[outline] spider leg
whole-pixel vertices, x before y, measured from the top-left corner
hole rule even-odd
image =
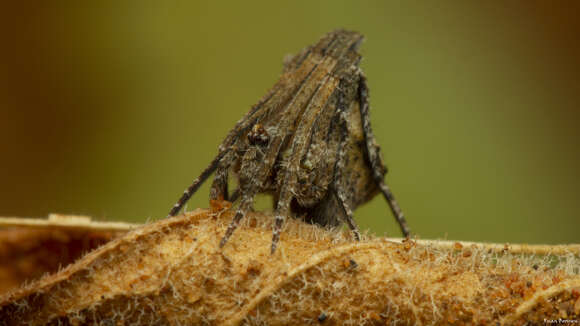
[[[373,177],[383,195],[387,201],[401,229],[404,236],[407,237],[410,235],[410,231],[403,213],[390,189],[384,180],[384,176],[382,171],[386,170],[382,162],[378,153],[378,148],[370,125],[369,104],[369,100],[368,89],[365,76],[360,72],[359,89],[360,108],[364,134],[366,145],[366,149],[373,173]]]
[[[222,248],[238,227],[241,220],[251,208],[253,203],[255,192],[244,192],[242,200],[234,217],[230,223],[227,229],[225,234],[221,240],[219,245],[221,249]]]
[[[180,210],[183,206],[199,188],[205,181],[216,169],[220,161],[226,152],[222,152],[216,156],[205,170],[201,173],[199,177],[194,180],[190,186],[186,189],[181,197],[177,202],[172,208],[167,217],[175,216]]]
[[[211,188],[210,193],[210,199],[215,200],[219,199],[228,200],[228,172],[231,165],[235,159],[235,152],[236,151],[232,150],[227,152],[227,153],[219,162]]]
[[[352,209],[350,207],[346,202],[346,195],[342,187],[335,187],[334,191],[343,210],[344,215],[344,219],[347,224],[349,228],[353,233],[354,237],[356,241],[360,241],[361,238],[359,229],[354,220],[353,215]]]

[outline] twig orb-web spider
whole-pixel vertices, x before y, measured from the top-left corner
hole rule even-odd
[[[219,147],[219,152],[198,178],[194,180],[171,210],[168,216],[174,216],[210,175],[215,172],[209,199],[235,201],[241,196],[237,211],[220,243],[220,247],[224,246],[248,211],[252,209],[255,195],[259,193],[271,193],[274,199],[275,213],[271,253],[275,252],[285,218],[292,212],[295,216],[304,216],[305,221],[327,227],[336,227],[344,221],[353,232],[355,239],[360,240],[360,234],[353,217],[352,209],[368,201],[380,191],[387,201],[404,235],[408,236],[410,232],[402,212],[383,178],[387,171],[379,154],[380,149],[374,138],[370,125],[368,90],[365,77],[359,66],[361,55],[356,51],[364,37],[359,33],[343,30],[336,30],[326,35],[314,45],[306,48],[285,62],[282,76],[269,92],[243,117],[227,135]],[[232,194],[228,194],[228,175],[231,171],[237,175],[238,187]]]

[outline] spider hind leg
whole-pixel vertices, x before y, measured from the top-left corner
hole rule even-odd
[[[366,84],[366,79],[362,72],[360,72],[359,87],[358,86],[360,106],[359,105],[362,120],[364,136],[366,145],[366,151],[372,170],[373,178],[390,207],[392,212],[400,227],[404,236],[407,237],[410,235],[410,231],[403,213],[390,189],[384,180],[384,175],[386,172],[386,168],[382,162],[378,152],[379,148],[376,142],[370,125],[369,102],[368,88]]]

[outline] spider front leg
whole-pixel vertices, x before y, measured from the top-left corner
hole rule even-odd
[[[183,206],[199,188],[206,180],[216,169],[225,152],[222,152],[216,156],[205,170],[201,173],[199,177],[195,179],[189,187],[185,190],[183,194],[177,202],[172,208],[169,213],[167,217],[175,216],[179,212]]]
[[[403,213],[395,199],[390,189],[384,180],[384,172],[386,169],[381,160],[378,152],[379,148],[375,140],[370,124],[368,88],[366,82],[366,78],[360,71],[359,88],[358,86],[360,104],[359,106],[362,120],[363,130],[366,146],[366,150],[372,171],[373,178],[389,205],[401,229],[404,236],[407,237],[410,235],[410,230],[407,224]]]
[[[239,226],[241,220],[251,208],[253,204],[254,198],[255,193],[244,192],[240,205],[234,217],[230,223],[227,229],[225,234],[221,240],[219,245],[221,249],[227,242],[234,232]]]
[[[241,220],[247,213],[252,208],[255,195],[260,190],[261,180],[256,177],[256,172],[260,166],[260,160],[262,157],[258,155],[261,152],[255,147],[250,147],[246,152],[241,159],[242,160],[240,169],[239,182],[240,191],[242,198],[239,206],[234,217],[228,227],[225,234],[221,240],[219,246],[223,247],[238,227]]]

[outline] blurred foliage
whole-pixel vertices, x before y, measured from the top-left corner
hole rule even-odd
[[[423,238],[443,238],[506,242],[576,242],[580,153],[578,143],[580,45],[577,41],[577,9],[546,2],[487,3],[483,2],[408,2],[356,1],[231,2],[54,2],[39,4],[13,3],[0,10],[0,25],[3,42],[0,57],[0,215],[44,216],[50,212],[85,214],[100,218],[135,220],[164,217],[182,191],[212,159],[223,136],[278,78],[284,54],[295,53],[337,26],[357,30],[366,35],[363,66],[371,87],[372,124],[390,170],[387,179],[405,212],[412,229]],[[384,200],[378,197],[354,213],[361,226],[379,234],[400,235]],[[208,184],[190,201],[188,208],[207,207]]]

